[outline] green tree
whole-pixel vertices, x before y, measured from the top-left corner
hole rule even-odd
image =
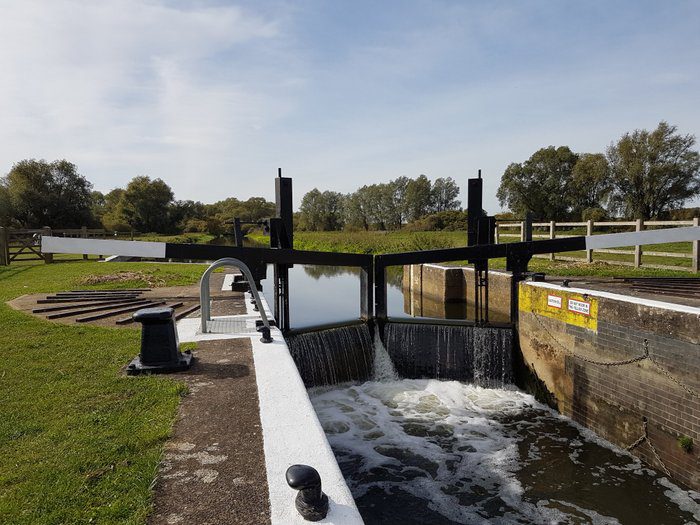
[[[91,191],[92,185],[86,178],[78,174],[75,165],[65,160],[59,160],[49,163],[43,160],[28,159],[15,164],[5,178],[5,182],[15,220],[24,227],[40,227],[44,226],[61,227],[78,227],[93,224]]]
[[[512,211],[521,216],[530,210],[536,218],[555,220],[569,218],[571,208],[569,194],[573,169],[579,157],[566,146],[556,148],[552,146],[539,150],[523,163],[513,163],[508,166],[503,174],[497,194],[501,206],[506,206]]]
[[[137,176],[130,181],[120,200],[120,204],[122,208],[121,213],[131,228],[139,231],[164,233],[171,230],[171,223],[169,214],[174,195],[170,187],[160,179],[151,180],[148,176]]]
[[[433,209],[436,213],[453,210],[458,210],[461,204],[458,199],[459,193],[459,188],[456,183],[450,176],[446,178],[437,178],[432,185],[432,197]]]
[[[425,175],[422,175],[409,181],[406,188],[405,199],[406,221],[414,221],[430,213],[433,207],[431,182]]]
[[[594,154],[581,154],[573,169],[568,195],[573,215],[580,218],[585,210],[600,210],[606,207],[611,189],[610,180],[610,168],[607,160],[603,154],[598,153]]]
[[[0,179],[0,226],[8,226],[12,223],[13,219],[13,212],[11,204],[10,194],[7,188],[2,179]]]
[[[327,231],[340,230],[343,225],[343,212],[344,196],[340,193],[329,191],[321,192],[315,188],[304,195],[300,208],[301,215],[300,228],[312,231]]]
[[[611,210],[630,218],[659,218],[700,194],[700,155],[693,148],[696,138],[692,135],[682,135],[677,133],[677,127],[662,121],[654,131],[640,130],[625,134],[607,149],[607,159],[610,165],[612,191],[611,198]]]

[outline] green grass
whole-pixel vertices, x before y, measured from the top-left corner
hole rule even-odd
[[[376,254],[466,246],[466,233],[454,231],[428,232],[385,232],[372,231],[368,232],[296,232],[294,241],[296,249],[308,250]],[[633,277],[684,276],[694,275],[681,269],[657,269],[648,267],[636,268],[616,263],[633,261],[633,255],[594,253],[594,264],[584,263],[585,251],[562,253],[561,256],[579,257],[581,261],[551,261],[534,257],[529,266],[530,270],[565,276]],[[689,258],[668,257],[644,255],[642,263],[660,265],[690,267],[691,262]],[[691,242],[643,246],[643,250],[660,252],[691,253]],[[495,268],[505,268],[505,259],[493,259],[490,264]],[[269,239],[259,234],[250,236],[253,240],[267,244]],[[519,238],[503,237],[501,242],[517,242]],[[632,250],[633,246],[619,250]],[[460,264],[459,260],[452,263]]]
[[[152,483],[164,442],[170,434],[180,396],[186,391],[182,384],[165,377],[123,377],[119,371],[139,350],[139,331],[133,330],[54,324],[13,310],[4,302],[20,295],[90,287],[80,284],[85,275],[134,270],[161,277],[167,285],[195,282],[202,270],[202,266],[119,263],[74,262],[49,265],[41,263],[22,263],[0,268],[0,346],[3,350],[0,377],[0,524],[52,524],[97,523],[143,524],[150,509]],[[144,286],[144,281],[120,282],[121,287]]]

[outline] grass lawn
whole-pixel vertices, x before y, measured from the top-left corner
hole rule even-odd
[[[121,270],[140,271],[170,285],[194,283],[203,271],[203,266],[81,262],[46,265],[40,262],[22,263],[0,268],[0,347],[3,351],[0,372],[0,524],[52,524],[97,523],[143,524],[150,509],[150,491],[163,445],[171,430],[183,384],[165,377],[124,378],[119,371],[139,350],[139,330],[53,324],[12,310],[4,302],[23,294],[85,288],[82,279],[87,275],[113,273]],[[118,283],[121,288],[145,286],[145,282],[138,280]]]

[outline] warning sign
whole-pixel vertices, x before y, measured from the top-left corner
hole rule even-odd
[[[598,305],[598,298],[564,289],[555,289],[542,287],[527,283],[521,283],[519,289],[519,311],[530,313],[557,320],[597,332]]]
[[[554,295],[548,295],[547,302],[548,306],[551,307],[560,309],[562,306],[562,299],[560,296]]]
[[[574,312],[585,315],[590,315],[590,310],[591,306],[590,302],[576,300],[574,299],[568,299],[568,310]]]

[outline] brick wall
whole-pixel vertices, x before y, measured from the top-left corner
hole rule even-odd
[[[669,307],[625,300],[621,297],[589,291],[574,291],[560,287],[542,287],[534,283],[521,283],[520,288],[519,341],[525,365],[541,382],[559,411],[622,448],[632,444],[642,435],[646,417],[649,440],[674,478],[690,487],[700,489],[700,467],[698,451],[700,447],[700,397],[679,386],[680,381],[694,392],[700,392],[700,309]],[[662,473],[663,469],[653,453],[648,441],[632,451]],[[566,306],[569,299],[590,304],[589,315],[569,311]],[[646,339],[650,358],[629,364],[606,366],[592,362],[618,362],[644,355]],[[692,438],[697,449],[690,453],[683,451],[677,441],[682,435]],[[549,296],[562,298],[562,308],[548,306]],[[660,370],[651,359],[668,372]]]

